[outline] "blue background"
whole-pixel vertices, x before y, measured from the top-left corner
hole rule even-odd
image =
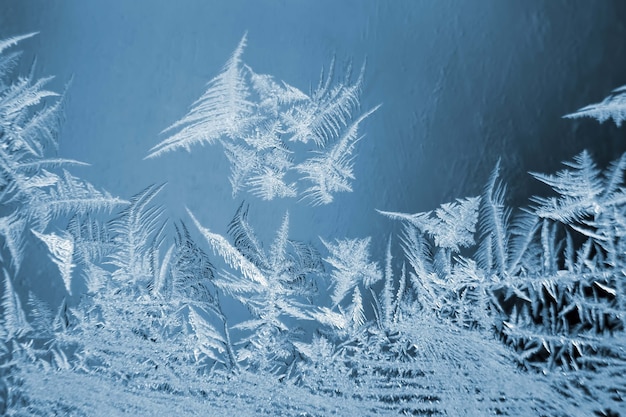
[[[326,239],[372,236],[375,257],[380,260],[388,235],[399,228],[373,209],[409,212],[426,211],[455,198],[480,194],[496,161],[501,157],[512,205],[525,205],[530,194],[548,192],[530,179],[526,171],[552,172],[586,147],[603,165],[626,150],[625,134],[610,123],[599,126],[593,120],[565,121],[560,116],[603,98],[613,89],[626,83],[626,3],[620,0],[595,2],[550,0],[410,1],[337,0],[249,1],[63,1],[3,0],[0,4],[0,37],[38,31],[40,35],[19,44],[26,54],[21,66],[24,74],[36,55],[38,76],[56,75],[50,86],[58,92],[73,77],[66,105],[58,155],[91,163],[89,167],[73,167],[72,173],[126,199],[153,183],[169,182],[159,202],[165,204],[171,219],[188,219],[183,208],[189,207],[206,227],[222,234],[243,198],[251,204],[251,222],[264,240],[269,241],[287,209],[291,215],[291,237],[316,243],[318,235]],[[340,65],[351,59],[357,67],[367,58],[362,108],[384,105],[361,126],[366,138],[358,143],[353,194],[339,194],[332,205],[311,208],[293,199],[265,202],[244,193],[233,200],[228,179],[229,165],[219,147],[195,147],[192,154],[177,151],[152,160],[143,160],[151,147],[165,138],[158,133],[185,114],[189,105],[203,93],[206,82],[216,75],[247,30],[249,42],[242,59],[258,73],[269,73],[305,91],[317,83],[321,67],[327,67],[334,54]],[[51,284],[57,299],[64,294],[61,281]],[[52,262],[31,270],[35,277],[53,266]]]

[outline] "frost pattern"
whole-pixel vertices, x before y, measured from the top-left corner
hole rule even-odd
[[[74,242],[70,235],[68,239],[54,234],[44,234],[40,233],[35,230],[31,230],[35,236],[45,243],[50,253],[50,258],[58,267],[66,289],[69,294],[71,294],[71,281],[72,269],[76,266],[73,263]]]
[[[334,60],[331,64],[327,77],[322,73],[318,87],[309,95],[292,86],[269,75],[256,73],[241,60],[247,38],[245,34],[219,75],[209,81],[207,90],[191,107],[187,115],[167,128],[161,133],[174,133],[151,149],[147,158],[158,157],[168,152],[182,148],[190,151],[197,144],[221,144],[231,166],[230,180],[234,196],[244,189],[263,200],[298,197],[308,200],[314,205],[331,203],[338,192],[352,192],[351,183],[354,179],[352,157],[356,143],[362,137],[357,133],[360,123],[378,109],[379,105],[359,115],[359,104],[364,72],[364,65],[357,80],[352,83],[350,68],[342,82],[334,84]],[[308,189],[300,190],[299,182],[309,183]],[[314,143],[315,149],[308,149],[301,145]]]
[[[626,86],[622,86],[612,91],[610,95],[603,100],[602,102],[589,105],[582,108],[573,113],[562,116],[565,118],[575,119],[583,117],[590,117],[595,118],[598,122],[602,123],[607,120],[612,119],[619,128],[624,120],[626,120]]]
[[[506,205],[506,189],[497,163],[481,195],[445,203],[431,211],[412,214],[381,210],[381,214],[404,227],[399,237],[389,236],[382,265],[375,261],[369,237],[322,239],[322,247],[289,238],[289,213],[284,216],[268,245],[255,233],[247,204],[241,204],[223,235],[205,226],[210,221],[188,209],[191,228],[183,221],[168,223],[159,200],[164,185],[149,185],[126,202],[71,175],[64,167],[77,162],[45,156],[58,120],[58,101],[48,107],[43,103],[52,97],[32,75],[12,82],[7,78],[17,56],[2,55],[0,186],[3,281],[0,323],[0,414],[12,416],[213,415],[269,416],[388,415],[623,415],[626,387],[625,322],[626,208],[624,177],[626,153],[602,171],[585,150],[554,175],[532,173],[533,177],[553,188],[554,196],[531,198],[531,206],[517,211]],[[333,87],[330,73],[309,96],[268,76],[254,74],[241,60],[245,37],[223,70],[185,118],[172,128],[174,138],[155,149],[158,154],[205,141],[222,144],[238,167],[230,174],[233,187],[248,188],[263,198],[296,191],[297,183],[281,183],[281,173],[295,168],[307,173],[311,188],[298,196],[323,204],[335,187],[350,187],[341,178],[351,178],[350,153],[358,139],[357,126],[370,112],[354,117],[362,78]],[[45,272],[78,294],[52,309],[34,293],[21,294],[28,282],[18,266],[33,255],[24,250],[35,237],[43,243],[56,267]],[[293,166],[287,143],[319,145],[320,155]],[[0,41],[0,51],[32,35]],[[231,314],[233,302],[245,306],[249,314]],[[206,128],[205,112],[219,121]],[[38,126],[27,135],[18,127]],[[203,129],[213,129],[210,136],[198,136]]]
[[[28,77],[19,77],[13,83],[7,79],[17,62],[11,55],[4,56],[0,68],[0,143],[0,202],[3,207],[0,223],[0,233],[9,252],[14,270],[18,272],[23,256],[24,241],[23,232],[29,227],[42,234],[53,220],[74,214],[84,215],[89,212],[110,211],[127,202],[104,191],[99,191],[92,185],[73,176],[64,168],[59,176],[50,169],[84,163],[60,158],[49,158],[45,156],[47,147],[57,148],[56,133],[61,115],[60,100],[50,105],[43,103],[45,99],[59,95],[43,88],[51,77],[35,80],[33,67]],[[0,44],[0,51],[34,35],[30,34],[8,39]]]
[[[253,103],[247,100],[250,93],[245,81],[241,58],[246,42],[245,34],[239,44],[225,65],[221,74],[209,81],[207,90],[199,99],[194,102],[190,111],[186,116],[163,131],[167,132],[183,127],[180,131],[159,144],[152,148],[149,157],[155,157],[180,147],[190,151],[191,146],[204,142],[211,144],[223,137],[228,137],[235,139],[241,136],[251,122],[250,118],[253,112]]]

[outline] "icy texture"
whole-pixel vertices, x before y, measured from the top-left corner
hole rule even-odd
[[[201,212],[170,226],[157,199],[164,185],[150,185],[127,202],[55,168],[77,162],[44,157],[47,146],[54,145],[60,103],[42,104],[56,94],[41,89],[46,80],[9,77],[17,56],[4,54],[1,61],[0,122],[0,186],[3,281],[0,332],[0,414],[13,416],[220,415],[378,416],[383,415],[624,415],[626,388],[624,313],[626,309],[626,243],[625,155],[602,171],[585,151],[555,175],[531,174],[554,189],[556,197],[532,197],[533,206],[516,211],[506,205],[506,187],[501,183],[497,164],[481,197],[462,198],[425,213],[380,212],[405,227],[399,239],[403,255],[395,264],[391,257],[398,238],[390,237],[383,263],[371,259],[370,238],[322,238],[321,254],[314,245],[289,239],[289,214],[278,220],[274,240],[266,247],[256,234],[244,203],[236,212],[225,236],[211,231]],[[286,135],[290,142],[314,143],[328,154],[305,161],[296,171],[306,172],[313,185],[303,193],[315,203],[329,202],[326,195],[351,174],[348,157],[358,137],[356,127],[370,112],[353,118],[362,80],[333,87],[329,75],[310,97],[289,86],[254,73],[240,61],[244,38],[219,76],[210,82],[207,92],[171,130],[181,129],[154,149],[152,156],[201,142],[222,143],[230,158],[239,160],[230,180],[268,197],[276,194],[276,174],[288,167],[286,155],[269,157],[261,166],[245,159],[263,149],[283,152],[278,135]],[[27,298],[17,290],[27,245],[44,245],[56,267],[46,271],[69,292],[83,289],[80,295],[52,309],[31,293]],[[226,303],[238,302],[247,308],[248,317],[227,317]],[[258,108],[264,118],[277,117],[242,142],[234,142],[260,122]],[[249,76],[260,102],[248,102],[248,84],[241,79]],[[16,43],[29,35],[0,42],[0,51]],[[106,213],[124,206],[111,220]]]
[[[602,102],[589,105],[582,108],[573,113],[566,115],[562,117],[574,119],[584,117],[590,117],[595,118],[598,122],[602,123],[607,120],[612,119],[619,128],[624,120],[626,120],[626,86],[622,86],[612,91],[610,96],[606,97]]]
[[[308,95],[287,83],[276,81],[272,76],[256,73],[241,60],[246,41],[244,36],[219,75],[209,81],[207,91],[193,103],[187,115],[164,130],[163,133],[176,132],[151,149],[148,158],[158,157],[168,152],[182,148],[190,151],[198,144],[221,144],[231,165],[230,180],[234,197],[240,190],[247,190],[263,200],[285,197],[298,197],[309,200],[312,205],[330,204],[337,192],[352,192],[351,183],[354,179],[352,158],[355,146],[359,139],[358,127],[378,106],[359,115],[359,100],[363,81],[364,65],[356,82],[350,81],[350,68],[343,81],[333,85],[334,61],[330,66],[329,73],[325,79],[323,72],[318,87]],[[314,150],[297,145],[314,143]],[[306,188],[302,190],[298,183],[303,183]]]

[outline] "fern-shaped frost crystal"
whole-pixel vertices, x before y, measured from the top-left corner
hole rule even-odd
[[[434,240],[437,246],[458,252],[461,247],[468,247],[474,244],[474,236],[476,229],[476,225],[478,218],[478,211],[480,203],[480,197],[470,197],[472,198],[459,199],[455,202],[442,204],[434,213],[428,212],[413,214],[407,214],[395,212],[378,211],[382,214],[393,219],[406,221],[431,236]]]
[[[295,168],[305,176],[302,178],[314,184],[304,191],[304,197],[310,199],[313,205],[327,204],[333,201],[333,195],[338,192],[352,192],[351,181],[355,178],[353,172],[352,154],[355,146],[359,139],[358,134],[358,127],[361,122],[380,107],[377,106],[362,115],[350,124],[336,143],[328,150],[315,152],[320,156],[310,157]]]
[[[63,97],[49,104],[47,99],[60,95],[44,88],[52,77],[36,79],[33,66],[28,76],[10,80],[6,78],[15,66],[18,54],[0,55],[0,203],[4,209],[0,221],[0,234],[4,239],[4,245],[11,256],[11,263],[16,274],[23,258],[24,232],[30,229],[48,245],[52,252],[52,259],[59,267],[66,286],[69,292],[72,264],[71,256],[73,249],[67,239],[43,232],[51,222],[65,216],[80,215],[100,211],[109,211],[128,202],[112,196],[108,192],[98,190],[92,185],[75,177],[65,169],[55,173],[55,168],[86,163],[60,158],[49,158],[45,156],[48,147],[57,148],[56,136],[62,115],[61,105]],[[32,33],[0,41],[0,51],[34,35]]]
[[[160,186],[152,185],[132,198],[129,206],[122,211],[118,216],[109,223],[110,230],[116,234],[113,238],[116,248],[109,256],[109,263],[117,267],[114,276],[139,280],[150,275],[149,259],[153,250],[151,236],[155,235],[159,229],[162,207],[149,205],[166,184]]]
[[[241,58],[246,44],[246,35],[244,35],[220,74],[208,82],[208,90],[197,100],[192,105],[191,109],[187,115],[163,131],[166,132],[179,129],[179,131],[152,148],[148,158],[157,157],[166,152],[181,148],[190,151],[192,146],[204,143],[212,144],[223,137],[238,138],[252,121],[251,117],[254,104],[248,100],[249,92],[248,87],[244,79],[244,70]]]
[[[224,354],[224,345],[226,342],[222,336],[213,326],[210,322],[199,313],[193,306],[189,311],[189,320],[196,338],[197,338],[196,352],[195,354],[201,353],[218,362],[219,358],[215,353]]]
[[[6,39],[0,40],[0,53],[4,51],[6,49],[10,47],[15,45],[21,41],[32,37],[38,34],[40,32],[33,32],[27,34],[15,36]]]
[[[334,242],[328,242],[322,241],[331,255],[324,260],[331,265],[334,269],[331,275],[334,283],[334,289],[331,297],[334,304],[338,305],[346,296],[351,291],[360,283],[368,287],[380,280],[382,276],[381,272],[378,266],[375,262],[370,262],[369,246],[370,238],[363,239],[345,239]],[[353,299],[359,300],[361,298],[360,294],[353,293]]]
[[[11,263],[16,272],[18,271],[24,254],[24,232],[26,229],[26,219],[19,215],[17,211],[9,215],[0,218],[0,235],[2,235],[4,239],[4,247],[8,250],[11,257]]]
[[[325,82],[320,77],[320,85],[309,100],[303,105],[293,107],[284,114],[283,118],[287,127],[286,132],[290,136],[288,140],[306,143],[313,141],[318,147],[322,147],[331,140],[340,136],[343,127],[348,125],[358,105],[365,69],[364,65],[356,82],[351,85],[347,82],[336,86],[331,85],[334,68],[334,60],[330,67],[328,76]]]
[[[531,200],[538,204],[536,211],[540,217],[553,219],[566,223],[576,220],[580,220],[589,216],[596,216],[600,214],[605,206],[619,204],[626,201],[626,192],[618,185],[621,181],[621,177],[623,170],[624,162],[615,162],[612,170],[608,177],[603,178],[589,153],[585,150],[574,157],[574,162],[564,162],[565,165],[571,168],[560,171],[555,175],[548,175],[536,173],[530,173],[533,177],[553,188],[559,195],[559,197],[540,198],[536,197]]]
[[[112,195],[106,191],[99,191],[92,184],[81,180],[70,174],[67,170],[63,170],[63,176],[50,188],[46,194],[42,195],[39,202],[31,207],[31,212],[41,228],[43,230],[51,220],[62,216],[76,213],[83,215],[91,212],[102,211],[112,211],[115,207],[128,204],[128,202]]]
[[[74,242],[71,235],[64,237],[56,235],[55,233],[47,234],[40,233],[35,230],[31,230],[34,235],[47,245],[47,247],[50,252],[50,258],[57,266],[60,272],[66,289],[69,294],[71,294],[71,281],[72,269],[76,266],[73,262]]]
[[[230,182],[234,196],[245,189],[262,200],[299,197],[308,200],[314,205],[331,203],[336,192],[352,192],[351,182],[354,178],[352,162],[354,147],[360,138],[357,131],[360,123],[379,107],[358,116],[359,102],[364,73],[364,65],[357,80],[352,83],[349,69],[344,81],[333,84],[334,60],[326,78],[321,77],[319,86],[310,96],[289,84],[275,80],[271,75],[255,73],[241,58],[246,41],[245,35],[221,73],[211,81],[205,94],[193,104],[188,114],[163,132],[178,131],[151,149],[147,158],[157,157],[169,151],[181,148],[189,150],[197,144],[221,145],[231,165]],[[309,143],[315,144],[316,149],[301,153],[300,148]],[[308,182],[309,186],[302,192],[299,182]]]
[[[3,316],[0,318],[0,322],[4,327],[7,339],[11,339],[13,337],[18,337],[32,330],[32,328],[28,322],[25,314],[22,308],[20,299],[18,294],[15,290],[8,272],[4,269],[4,291],[2,301]]]
[[[193,222],[215,252],[219,255],[232,267],[238,270],[247,278],[258,283],[263,286],[268,286],[267,280],[261,271],[235,248],[221,235],[213,233],[208,229],[202,226],[190,210],[187,211]]]
[[[594,118],[601,123],[612,118],[618,128],[620,127],[623,121],[626,120],[626,86],[622,86],[612,91],[611,95],[605,98],[602,102],[589,105],[580,109],[573,113],[562,116],[566,118],[574,119],[584,117],[590,117]]]

